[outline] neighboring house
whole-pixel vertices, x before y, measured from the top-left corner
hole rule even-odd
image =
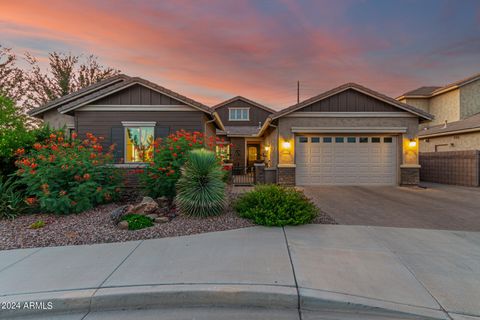
[[[450,84],[442,87],[422,87],[408,92],[397,98],[397,100],[416,107],[428,112],[434,116],[433,120],[423,124],[419,133],[420,143],[420,152],[460,151],[471,150],[480,150],[480,73],[471,77]]]
[[[434,119],[427,111],[406,104],[354,83],[346,84],[277,112],[243,97],[235,97],[211,108],[144,80],[125,76],[117,76],[36,109],[31,114],[49,121],[67,116],[64,123],[71,123],[80,135],[90,132],[105,137],[108,143],[116,143],[120,148],[119,160],[124,153],[123,162],[144,162],[135,155],[130,145],[132,136],[142,141],[148,141],[178,129],[200,130],[209,135],[217,135],[221,143],[233,143],[230,154],[235,167],[243,168],[245,173],[257,162],[263,161],[266,165],[265,174],[267,182],[291,185],[390,185],[419,183],[419,171],[417,137],[419,123]],[[258,164],[259,170],[263,170],[263,166]]]

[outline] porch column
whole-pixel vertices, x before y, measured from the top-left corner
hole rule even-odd
[[[265,163],[254,163],[254,169],[255,167],[254,174],[254,183],[257,184],[265,184]]]
[[[415,186],[419,184],[420,180],[420,171],[419,156],[418,137],[410,138],[405,134],[401,135],[402,143],[402,163],[400,166],[400,184],[406,186]]]

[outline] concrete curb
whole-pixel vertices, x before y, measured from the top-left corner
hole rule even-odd
[[[38,309],[22,308],[15,310],[1,310],[0,319],[7,318],[15,318],[35,316],[52,316],[70,313],[83,313],[124,309],[180,308],[185,307],[212,307],[235,308],[249,307],[279,309],[298,309],[298,298],[296,288],[292,287],[260,285],[194,285],[165,285],[117,287],[83,290],[60,291],[44,293],[9,296],[2,297],[2,301],[9,301],[22,304],[34,302],[38,305],[45,305],[49,302],[53,302],[53,309]]]
[[[343,313],[359,313],[366,316],[367,315],[384,316],[385,318],[404,319],[436,319],[446,320],[450,319],[443,311],[427,308],[396,303],[392,302],[366,298],[311,289],[299,288],[300,296],[300,309],[309,311]]]
[[[255,285],[233,285],[194,284],[190,285],[167,285],[112,287],[94,289],[65,291],[9,296],[2,297],[2,301],[14,301],[22,304],[26,302],[53,303],[53,309],[49,310],[28,309],[8,310],[1,310],[0,319],[6,318],[13,319],[28,317],[52,317],[64,314],[96,312],[115,310],[153,309],[198,308],[206,307],[211,308],[226,308],[239,309],[247,307],[253,308],[293,310],[298,310],[298,297],[296,288],[283,286]],[[299,288],[301,312],[318,314],[347,314],[368,317],[380,317],[400,319],[449,319],[445,313],[439,310],[405,305],[365,298],[310,289]]]

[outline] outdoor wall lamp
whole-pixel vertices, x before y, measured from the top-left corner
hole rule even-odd
[[[291,147],[291,143],[288,141],[284,141],[282,144],[283,149],[290,149]]]
[[[268,152],[270,151],[270,146],[265,146],[264,149],[267,153]]]
[[[417,143],[414,139],[410,139],[410,140],[409,144],[408,144],[410,148],[412,148],[416,147]]]

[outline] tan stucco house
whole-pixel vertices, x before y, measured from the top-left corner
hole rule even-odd
[[[423,87],[407,92],[396,99],[399,101],[414,106],[427,112],[433,115],[434,119],[421,124],[419,133],[420,143],[420,152],[434,152],[453,151],[480,150],[480,73],[468,78],[440,87],[436,86]]]
[[[419,177],[418,128],[424,121],[432,121],[433,117],[427,110],[404,103],[357,84],[348,83],[281,110],[277,111],[244,97],[235,97],[212,107],[207,106],[141,78],[119,75],[86,88],[33,110],[30,114],[56,127],[65,126],[82,136],[89,132],[105,138],[105,144],[115,143],[117,147],[116,159],[124,166],[141,165],[149,160],[140,159],[132,146],[136,141],[145,144],[179,129],[202,131],[208,136],[217,135],[220,144],[233,145],[228,153],[234,167],[244,168],[239,173],[247,173],[254,167],[256,174],[262,172],[263,181],[288,185],[383,185],[418,184]]]

